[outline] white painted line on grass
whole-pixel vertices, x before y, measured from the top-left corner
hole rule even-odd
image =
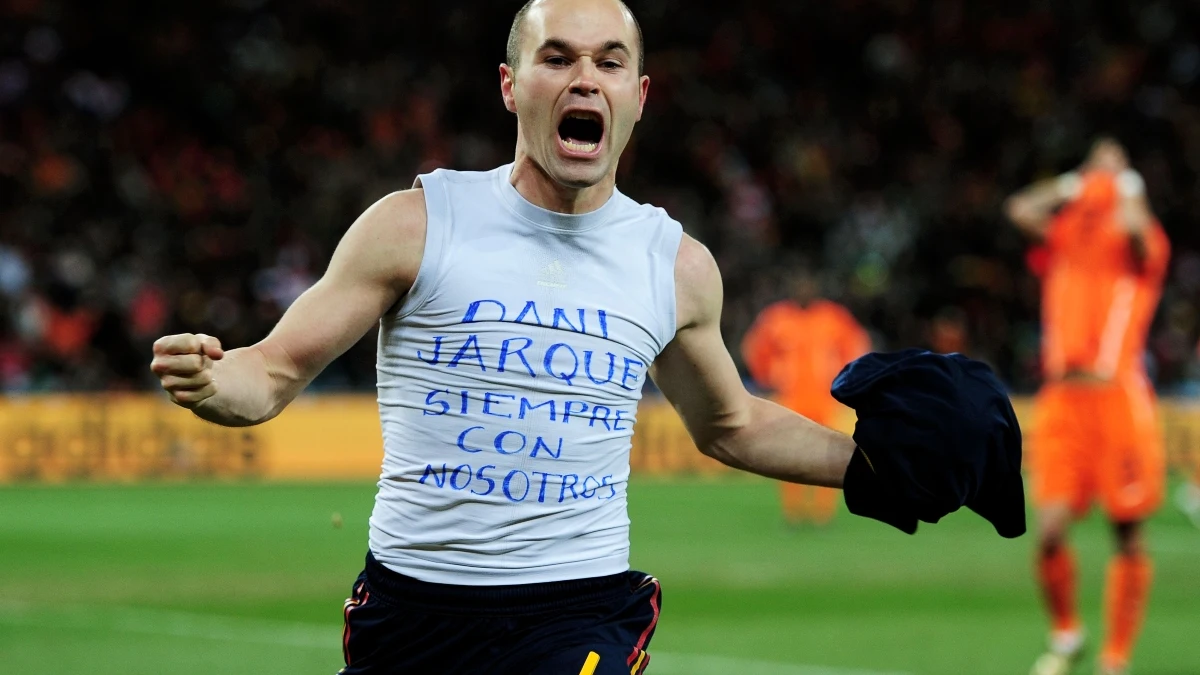
[[[213,615],[165,610],[120,607],[106,608],[70,607],[35,613],[27,610],[10,611],[6,608],[0,608],[0,622],[21,625],[100,630],[176,637],[318,649],[333,649],[340,642],[340,627],[327,627],[315,624]]]
[[[220,641],[260,644],[331,651],[338,648],[341,628],[308,623],[215,615],[167,610],[121,607],[102,608],[86,607],[65,607],[48,611],[26,603],[0,603],[0,624],[40,627],[86,629]],[[902,672],[869,670],[781,663],[714,655],[682,654],[651,650],[652,665],[647,671],[652,675],[817,675],[910,675]]]

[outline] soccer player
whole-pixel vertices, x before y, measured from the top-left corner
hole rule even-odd
[[[1094,500],[1099,502],[1112,523],[1117,545],[1107,573],[1104,641],[1097,672],[1110,675],[1126,672],[1145,608],[1152,572],[1144,541],[1143,524],[1163,499],[1165,464],[1155,400],[1142,361],[1147,334],[1158,302],[1169,255],[1169,243],[1147,204],[1142,177],[1130,168],[1124,148],[1111,138],[1097,139],[1080,169],[1029,187],[1012,196],[1006,204],[1007,215],[1018,227],[1046,243],[1050,261],[1043,279],[1043,386],[1037,397],[1031,475],[1038,512],[1037,574],[1052,622],[1049,651],[1036,660],[1033,675],[1054,675],[1068,672],[1083,650],[1084,632],[1075,602],[1076,563],[1066,537],[1071,520],[1084,514]]]
[[[377,379],[385,455],[369,532],[367,563],[343,609],[345,674],[417,673],[619,675],[643,673],[662,602],[658,580],[630,569],[626,493],[632,430],[644,379],[650,375],[679,412],[700,450],[734,467],[790,482],[840,487],[856,453],[854,440],[747,392],[719,333],[723,285],[713,257],[661,209],[636,203],[615,189],[616,168],[649,93],[639,24],[620,0],[533,0],[516,14],[498,81],[504,104],[517,120],[514,162],[487,172],[435,171],[419,176],[413,189],[390,194],[366,210],[344,234],[323,277],[292,304],[268,337],[253,346],[226,351],[215,337],[183,333],[158,339],[151,366],[173,401],[209,421],[232,426],[260,424],[278,415],[324,367],[379,323]]]
[[[871,348],[868,334],[845,307],[820,297],[820,286],[817,278],[807,267],[799,266],[789,271],[786,283],[790,297],[769,306],[761,312],[743,340],[742,347],[743,357],[752,377],[761,387],[775,391],[780,404],[820,424],[834,428],[838,412],[845,409],[830,395],[830,385],[845,364],[866,353]],[[835,514],[838,494],[834,489],[781,482],[781,499],[784,518],[789,524],[796,525],[809,520],[819,525],[827,524]]]

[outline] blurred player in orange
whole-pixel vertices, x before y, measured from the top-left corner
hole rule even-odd
[[[870,344],[868,335],[847,309],[836,303],[820,298],[820,283],[807,267],[799,266],[785,276],[790,298],[764,308],[742,342],[743,356],[752,377],[761,387],[775,391],[780,404],[825,426],[833,427],[842,406],[831,397],[830,386],[844,364],[868,352]],[[794,526],[807,520],[823,526],[831,520],[836,510],[838,493],[832,489],[781,482],[783,512],[786,521]]]
[[[1126,674],[1134,642],[1142,622],[1152,574],[1141,525],[1162,502],[1165,476],[1164,453],[1154,395],[1142,363],[1145,341],[1158,302],[1169,255],[1169,243],[1147,204],[1143,179],[1131,169],[1124,148],[1111,138],[1097,139],[1081,169],[1029,187],[1012,196],[1006,204],[1008,216],[1019,228],[1044,241],[1050,259],[1043,278],[1042,311],[1044,384],[1037,398],[1031,469],[1034,499],[1038,508],[1037,574],[1052,621],[1049,650],[1034,664],[1033,675],[1062,675],[1069,672],[1083,650],[1084,635],[1075,600],[1077,567],[1065,537],[1070,523],[1089,509],[1093,501],[1099,502],[1113,525],[1117,549],[1108,567],[1105,598],[1105,637],[1096,672],[1106,675]]]

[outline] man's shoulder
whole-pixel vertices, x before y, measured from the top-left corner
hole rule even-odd
[[[358,232],[369,250],[395,257],[402,267],[419,266],[425,246],[427,223],[427,214],[424,190],[420,187],[388,194],[371,205],[351,227]]]
[[[706,246],[685,232],[681,237],[676,263],[676,279],[681,282],[710,283],[713,278],[720,281],[720,272],[713,254]]]
[[[675,264],[674,273],[679,324],[685,326],[719,318],[723,294],[721,275],[714,256],[704,245],[684,232],[681,237]]]
[[[377,200],[360,215],[344,234],[335,252],[327,274],[343,279],[353,279],[391,286],[402,294],[410,288],[420,267],[425,248],[426,213],[423,189],[412,189],[391,193]]]
[[[359,218],[381,228],[404,230],[414,228],[424,231],[426,217],[425,190],[421,187],[415,187],[411,189],[396,191],[384,196],[369,207]]]

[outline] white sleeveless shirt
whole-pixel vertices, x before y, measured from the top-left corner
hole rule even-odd
[[[576,216],[547,211],[525,200],[509,182],[512,164],[487,172],[435,171],[420,177],[428,213],[425,253],[415,283],[403,301],[381,321],[377,359],[379,403],[385,454],[370,530],[370,550],[381,563],[395,571],[429,582],[468,585],[535,583],[615,574],[628,569],[629,531],[626,496],[632,430],[648,367],[674,335],[676,329],[674,267],[683,228],[661,209],[637,203],[617,192],[597,211]]]

